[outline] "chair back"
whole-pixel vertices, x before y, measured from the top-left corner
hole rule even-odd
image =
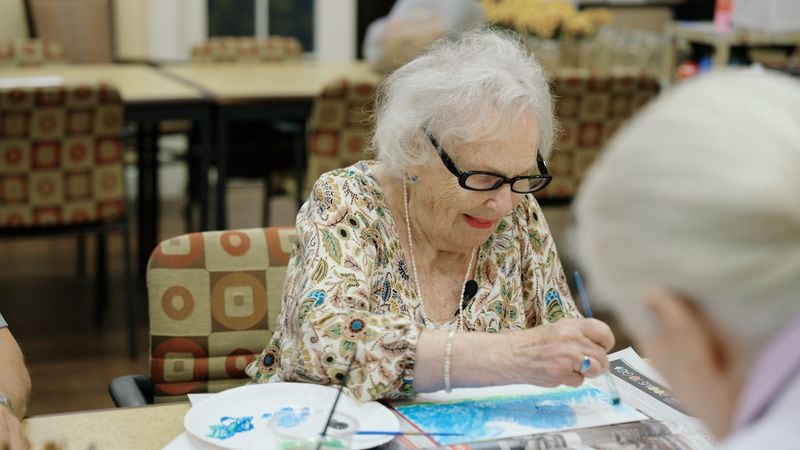
[[[0,68],[39,66],[43,65],[64,63],[64,49],[60,42],[46,39],[20,40],[9,39],[4,41],[0,41]]]
[[[308,153],[307,171],[305,178],[306,187],[304,192],[308,193],[319,176],[328,171],[338,168],[346,167],[369,156],[365,151],[374,125],[372,118],[377,85],[375,82],[340,79],[326,85],[313,102],[312,111],[306,126]]]
[[[304,50],[299,40],[293,37],[279,36],[270,36],[265,38],[247,37],[213,37],[193,47],[191,54],[192,63],[257,63],[290,61],[302,59]]]
[[[294,227],[271,227],[267,228],[207,232],[186,234],[161,242],[151,255],[147,272],[150,326],[151,376],[155,387],[154,402],[185,400],[188,393],[215,392],[244,384],[249,380],[244,371],[245,367],[259,355],[274,330],[281,305],[286,266],[296,239]]]
[[[123,118],[123,106],[118,90],[108,85],[91,85],[0,88],[0,228],[48,227],[118,221],[125,218],[125,200],[123,183],[121,129]]]
[[[113,16],[113,0],[84,0],[67,2],[56,0],[24,0],[30,35],[34,37],[59,41],[63,46],[66,59],[71,63],[110,63],[114,61],[115,43],[115,34]]]
[[[555,110],[562,131],[557,140],[548,167],[554,178],[547,188],[534,194],[538,200],[552,200],[568,201],[572,199],[588,169],[612,136],[633,114],[658,94],[660,85],[653,75],[629,70],[617,70],[600,74],[578,69],[562,69],[551,79],[551,90],[556,100]]]

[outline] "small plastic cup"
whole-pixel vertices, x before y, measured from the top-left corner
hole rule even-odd
[[[331,411],[314,409],[288,412],[278,412],[268,421],[267,426],[273,436],[276,450],[338,450],[351,448],[352,439],[358,428],[358,423],[356,419],[344,413],[334,412],[324,436],[321,436]]]

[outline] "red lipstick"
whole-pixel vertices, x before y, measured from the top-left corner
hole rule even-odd
[[[464,213],[464,218],[467,224],[473,228],[482,229],[488,229],[494,227],[496,222],[495,220],[487,220],[481,219],[465,214]]]

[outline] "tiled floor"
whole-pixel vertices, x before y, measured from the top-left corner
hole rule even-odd
[[[29,415],[113,407],[107,389],[108,382],[118,375],[148,372],[144,286],[144,280],[137,280],[140,287],[139,310],[139,358],[133,362],[127,358],[120,289],[114,289],[105,323],[100,329],[93,324],[93,251],[88,249],[89,275],[79,276],[76,269],[76,240],[72,238],[48,238],[50,239],[0,240],[0,307],[27,356],[34,387],[29,409]],[[229,228],[259,227],[261,218],[261,190],[258,186],[242,184],[229,189]],[[165,238],[183,233],[180,203],[166,201],[162,207],[161,237]],[[567,207],[545,208],[545,213],[558,242],[564,240],[565,230],[571,219]],[[273,200],[272,225],[287,225],[294,222],[294,207],[289,197]],[[112,277],[112,287],[122,286],[121,238],[116,236],[108,240],[112,255],[109,259]]]

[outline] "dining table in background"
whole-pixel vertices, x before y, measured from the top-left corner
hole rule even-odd
[[[296,123],[304,130],[306,121],[310,114],[313,100],[326,84],[340,78],[358,81],[379,81],[383,75],[373,71],[369,63],[361,61],[330,63],[305,61],[262,64],[170,64],[160,67],[167,73],[205,92],[211,99],[215,107],[215,160],[217,165],[216,216],[216,229],[225,229],[227,225],[226,212],[226,186],[227,174],[226,161],[229,124],[236,121],[271,120],[287,120]],[[293,161],[297,185],[302,186],[305,145],[299,144],[293,150]],[[300,136],[306,136],[303,130]]]
[[[141,64],[66,64],[16,68],[0,68],[0,80],[17,79],[22,80],[43,77],[57,77],[65,84],[73,84],[105,82],[117,88],[124,102],[125,122],[137,124],[136,136],[138,175],[138,267],[143,274],[150,254],[161,238],[158,231],[159,214],[157,142],[159,131],[159,122],[167,120],[189,120],[194,124],[199,158],[199,173],[207,173],[212,137],[212,113],[209,101],[201,90],[175,79],[152,66]],[[199,183],[197,194],[198,198],[189,201],[199,203],[199,230],[208,230],[209,204],[208,183]]]

